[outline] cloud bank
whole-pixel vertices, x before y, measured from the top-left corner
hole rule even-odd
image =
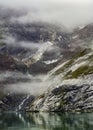
[[[26,0],[28,1],[22,0],[0,0],[0,5],[4,5],[4,6],[13,8],[17,9],[21,8],[23,10],[28,10],[28,13],[26,15],[18,17],[18,20],[17,18],[13,18],[12,20],[17,21],[24,23],[39,22],[37,21],[53,23],[66,26],[68,28],[72,28],[76,26],[84,24],[93,23],[93,14],[92,16],[93,8],[93,1],[91,0]]]

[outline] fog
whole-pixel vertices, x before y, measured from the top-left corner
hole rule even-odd
[[[16,78],[20,78],[18,79],[23,78],[23,79],[25,78],[30,80],[28,82],[24,82],[24,83],[20,81],[20,82],[13,83],[5,85],[4,86],[3,92],[4,91],[6,93],[19,93],[23,94],[21,93],[35,95],[43,94],[48,88],[50,84],[51,83],[53,83],[49,80],[47,80],[47,75],[39,75],[35,76],[28,74],[23,75],[22,73],[8,72],[4,72],[6,73],[2,72],[4,73],[0,74],[0,78],[1,76],[2,78],[1,80],[3,81],[7,79],[8,78],[15,78],[16,81]]]
[[[9,9],[10,8],[14,10],[17,10],[17,13],[23,12],[27,12],[26,13],[22,13],[22,15],[16,15],[16,16],[11,13],[12,17],[8,17],[10,18],[10,22],[29,23],[37,22],[35,23],[42,22],[49,23],[58,25],[63,26],[64,26],[69,29],[73,29],[75,27],[85,25],[91,23],[93,23],[93,13],[92,15],[93,9],[93,0],[26,0],[0,0],[0,7]],[[31,81],[24,83],[22,82],[14,84],[10,84],[5,87],[5,92],[9,92],[26,93],[34,94],[35,95],[40,94],[46,91],[46,89],[50,86],[51,82],[50,80],[46,80],[47,76],[48,75],[42,75],[34,76],[26,74],[25,76],[30,79]],[[4,42],[7,44],[14,46],[20,46],[29,49],[37,49],[39,53],[40,52],[43,52],[43,47],[45,52],[46,51],[46,47],[48,52],[51,51],[56,51],[57,54],[59,52],[59,48],[56,48],[56,49],[52,46],[47,47],[47,45],[40,43],[36,44],[36,43],[21,41],[21,42],[14,38],[15,37],[11,37],[7,36]],[[3,82],[5,79],[5,75],[4,74],[0,74],[0,76]],[[12,77],[14,75],[15,79],[18,75],[18,74],[12,74],[9,76],[8,74],[7,78],[10,77]],[[17,78],[24,77],[23,75],[19,75],[21,76]],[[5,9],[6,13],[7,15],[8,13]],[[2,13],[4,13],[3,10]]]
[[[5,93],[22,93],[20,94],[24,93],[26,94],[37,95],[45,92],[49,86],[49,85],[51,81],[49,80],[47,80],[47,75],[38,75],[34,76],[27,73],[26,75],[25,73],[25,75],[20,72],[16,72],[4,71],[6,72],[2,71],[4,72],[0,72],[0,82],[3,83],[4,81],[8,81],[8,79],[11,79],[11,83],[3,84],[4,86],[3,85],[3,90],[0,89],[0,91],[3,91]],[[28,81],[22,82],[21,79],[25,80],[25,79]]]
[[[18,39],[14,37],[10,36],[6,36],[8,37],[4,37],[6,38],[1,41],[5,43],[8,45],[10,45],[16,47],[21,47],[29,49],[33,50],[31,49],[35,50],[33,49],[39,49],[44,46],[43,43],[36,43],[24,41],[18,41]]]
[[[73,28],[73,27],[85,24],[92,23],[93,21],[93,13],[92,15],[93,9],[93,1],[91,0],[26,0],[28,1],[22,0],[0,0],[0,5],[3,5],[5,7],[10,7],[14,9],[20,9],[28,11],[27,14],[21,16],[17,18],[12,18],[12,21],[16,21],[24,23],[39,22],[47,22],[66,26],[68,28]]]

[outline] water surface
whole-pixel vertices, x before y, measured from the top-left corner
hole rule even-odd
[[[93,113],[81,113],[83,114],[75,113],[64,113],[66,114],[58,113],[0,113],[0,130],[93,130]]]

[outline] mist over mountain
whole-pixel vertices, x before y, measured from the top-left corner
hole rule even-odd
[[[93,66],[93,27],[92,4],[92,0],[86,1],[78,1],[74,2],[73,0],[68,1],[54,0],[42,2],[41,0],[37,1],[28,0],[26,3],[21,1],[19,3],[17,0],[9,1],[5,0],[0,2],[0,111],[4,110],[6,111],[10,110],[17,111],[21,110],[30,111],[70,111],[77,110],[75,111],[86,110],[93,110],[92,99],[93,99],[92,94],[93,88],[92,90]],[[88,99],[91,95],[91,100]]]
[[[0,5],[3,6],[3,11],[6,8],[12,8],[12,11],[8,12],[7,10],[7,15],[11,15],[10,14],[13,13],[13,9],[15,9],[17,13],[17,10],[19,15],[21,11],[22,13],[26,12],[26,14],[19,16],[21,17],[16,17],[12,16],[12,21],[17,21],[23,23],[40,22],[45,22],[57,24],[63,26],[65,26],[70,29],[75,27],[76,26],[92,23],[93,21],[92,8],[93,10],[93,1],[91,0],[85,0],[79,1],[81,0],[76,1],[72,0],[43,0],[29,0],[26,2],[22,0],[18,1],[19,0],[2,0],[4,1],[0,1]],[[4,14],[4,11],[3,12]]]

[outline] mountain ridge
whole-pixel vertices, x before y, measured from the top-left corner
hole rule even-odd
[[[92,59],[93,61],[93,49],[92,51],[93,43],[93,25],[91,24],[78,29],[74,29],[73,32],[69,32],[66,30],[50,24],[44,23],[40,23],[22,24],[17,22],[13,23],[7,23],[9,22],[0,24],[0,76],[2,77],[0,81],[0,109],[5,111],[9,110],[26,111],[93,111],[92,98],[92,92],[93,64]],[[14,85],[18,85],[22,83],[29,83],[34,90],[33,83],[37,82],[36,86],[41,87],[41,94],[23,93],[19,93],[19,94],[12,92],[13,87],[7,92],[9,86]],[[38,75],[44,75],[42,76],[38,78]],[[3,78],[2,76],[3,72],[4,74]],[[29,75],[32,76],[29,79]],[[17,103],[18,99],[20,101]],[[44,87],[44,92],[43,90]]]

